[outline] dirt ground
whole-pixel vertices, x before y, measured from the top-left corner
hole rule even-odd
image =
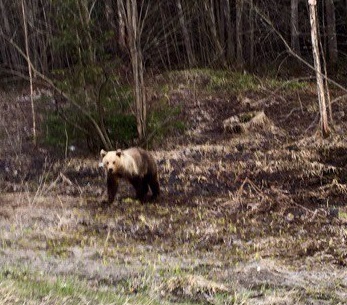
[[[334,129],[331,137],[323,140],[316,131],[319,118],[314,84],[308,84],[303,90],[261,90],[245,92],[239,95],[222,92],[193,91],[183,76],[181,83],[170,90],[169,101],[171,105],[183,105],[181,119],[188,121],[185,133],[173,135],[152,150],[159,166],[162,195],[156,202],[144,204],[132,199],[135,193],[129,185],[122,183],[116,202],[110,206],[102,204],[105,195],[105,178],[102,170],[98,168],[99,159],[97,155],[86,156],[77,152],[65,159],[54,159],[46,149],[33,150],[29,141],[31,136],[30,103],[24,92],[1,92],[0,97],[1,120],[0,183],[0,279],[15,278],[13,270],[27,270],[45,280],[74,276],[93,289],[112,289],[130,297],[140,293],[151,296],[149,304],[194,303],[221,304],[347,304],[347,206],[347,159],[346,126],[347,100],[343,99],[333,103]],[[227,118],[250,112],[264,112],[266,118],[243,131],[226,129],[223,123]]]

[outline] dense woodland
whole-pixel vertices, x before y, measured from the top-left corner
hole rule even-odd
[[[129,144],[129,139],[136,137],[143,142],[155,130],[150,130],[147,107],[148,101],[152,98],[146,87],[147,76],[172,70],[192,68],[211,68],[287,77],[291,75],[305,76],[304,68],[309,66],[309,75],[314,75],[310,29],[309,5],[307,1],[216,0],[188,1],[183,0],[157,1],[108,0],[104,1],[88,0],[22,0],[15,1],[1,0],[0,53],[1,74],[7,84],[17,78],[30,80],[32,93],[36,84],[41,84],[55,91],[57,116],[52,121],[62,120],[86,137],[90,148],[112,147],[115,142]],[[347,1],[324,0],[317,3],[317,11],[320,57],[324,59],[323,64],[329,68],[329,73],[341,76],[345,73],[347,22]],[[33,133],[34,141],[37,142],[35,108],[32,100]],[[126,130],[117,135],[111,132],[126,125]],[[111,112],[118,115],[118,122],[107,115]],[[131,116],[128,106],[135,101]],[[77,109],[79,116],[75,115]]]
[[[269,67],[269,63],[276,61],[277,65],[292,51],[309,59],[311,46],[308,2],[303,0],[272,1],[242,0],[219,0],[187,1],[181,0],[159,1],[127,1],[55,0],[45,1],[33,0],[11,1],[1,0],[1,64],[4,71],[21,73],[26,72],[26,59],[24,55],[27,41],[30,59],[35,69],[44,74],[50,73],[58,69],[66,69],[78,65],[90,65],[109,60],[122,60],[125,64],[129,58],[129,52],[131,36],[130,27],[136,25],[136,34],[146,68],[167,69],[202,66],[245,68],[255,72],[261,66]],[[330,64],[335,64],[346,56],[347,14],[347,1],[320,0],[318,4],[322,47]],[[136,9],[136,21],[130,18],[131,9]]]

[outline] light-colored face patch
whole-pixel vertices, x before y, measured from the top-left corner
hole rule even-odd
[[[104,156],[102,160],[103,165],[106,171],[111,173],[115,173],[119,171],[119,168],[121,168],[121,158],[118,156],[116,151],[109,151],[111,152],[107,152]]]
[[[121,174],[127,176],[131,176],[138,175],[138,167],[136,163],[134,158],[126,151],[128,150],[122,151],[119,150],[115,151],[111,151],[107,152],[103,150],[99,153],[102,158],[102,162],[103,166],[107,172]]]

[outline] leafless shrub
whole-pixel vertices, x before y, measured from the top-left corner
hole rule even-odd
[[[244,133],[252,131],[267,130],[271,130],[275,128],[273,123],[266,115],[262,110],[257,112],[252,112],[242,113],[238,115],[233,116],[223,121],[222,125],[225,132],[234,133]]]
[[[347,185],[339,183],[337,179],[333,179],[333,181],[329,184],[327,184],[319,188],[323,193],[323,197],[335,194],[340,195],[347,195]]]
[[[256,185],[248,178],[246,178],[241,185],[236,193],[233,197],[233,202],[238,202],[239,206],[242,210],[246,210],[248,215],[252,214],[261,213],[272,210],[274,208],[275,204],[274,200],[267,194]]]
[[[338,170],[335,166],[316,161],[320,158],[315,150],[307,149],[297,150],[288,151],[287,149],[280,149],[272,150],[260,156],[256,162],[257,167],[262,171],[267,173],[271,173],[292,172],[299,173],[299,177],[303,178],[308,177],[322,177],[326,174],[334,173]]]

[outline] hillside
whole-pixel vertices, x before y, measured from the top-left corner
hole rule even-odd
[[[346,304],[347,273],[345,267],[347,263],[346,227],[347,223],[347,186],[346,99],[333,100],[343,93],[332,90],[334,127],[331,137],[322,140],[317,129],[319,119],[315,83],[298,80],[283,82],[234,74],[213,74],[209,71],[195,70],[161,75],[151,80],[155,94],[151,104],[166,102],[169,107],[179,107],[180,111],[175,119],[184,123],[184,129],[174,131],[153,143],[152,151],[159,165],[162,196],[156,202],[143,204],[133,200],[134,192],[125,182],[121,184],[117,202],[108,207],[101,202],[106,197],[105,178],[102,170],[98,168],[99,154],[87,154],[80,146],[66,158],[57,158],[48,147],[32,148],[30,141],[30,104],[26,89],[0,92],[0,145],[0,284],[1,304],[140,304]],[[48,91],[35,92],[45,95]]]

